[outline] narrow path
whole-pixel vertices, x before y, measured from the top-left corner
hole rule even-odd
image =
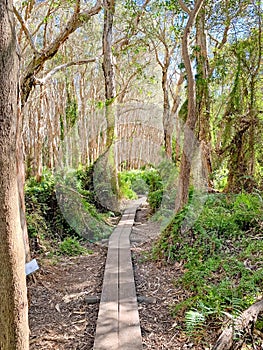
[[[93,350],[119,350],[137,350],[142,349],[142,342],[134,277],[130,248],[130,235],[134,221],[134,219],[138,206],[144,202],[145,198],[133,202],[133,205],[125,210],[121,220],[109,239],[108,251],[105,269],[101,299],[98,317],[94,346]]]

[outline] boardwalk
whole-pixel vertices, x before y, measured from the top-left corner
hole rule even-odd
[[[129,237],[131,232],[137,207],[145,200],[143,199],[133,202],[133,205],[125,210],[121,220],[109,239],[108,253],[106,262],[102,292],[95,339],[93,350],[121,350],[137,350],[142,349],[142,342],[137,302],[135,287],[133,270],[130,249],[130,241]]]

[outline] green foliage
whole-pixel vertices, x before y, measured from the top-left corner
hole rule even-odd
[[[237,195],[214,194],[209,196],[200,215],[189,229],[185,229],[189,213],[189,205],[176,215],[163,232],[158,242],[153,249],[153,256],[157,259],[164,259],[171,263],[176,260],[184,262],[184,273],[180,279],[176,281],[189,291],[189,297],[173,307],[172,314],[185,313],[187,332],[191,333],[204,323],[204,319],[200,315],[206,316],[208,311],[216,316],[221,316],[226,312],[235,317],[244,309],[251,305],[262,292],[263,272],[262,256],[263,244],[261,238],[263,231],[263,203],[261,195],[241,193]]]
[[[25,197],[28,228],[29,237],[38,237],[39,239],[43,238],[58,237],[62,238],[66,235],[75,233],[67,223],[62,214],[59,206],[58,205],[55,190],[55,181],[53,175],[47,171],[44,171],[40,182],[37,182],[34,177],[27,180],[25,188]]]
[[[63,255],[72,256],[84,255],[93,253],[91,252],[93,251],[88,250],[80,244],[79,240],[75,237],[66,237],[59,245],[59,253]]]
[[[56,248],[58,242],[68,237],[84,237],[89,240],[96,240],[110,235],[112,229],[104,223],[105,214],[101,214],[92,202],[94,198],[94,193],[84,188],[92,182],[90,179],[91,174],[90,169],[80,169],[76,172],[72,172],[65,175],[58,174],[54,177],[51,173],[44,171],[41,181],[37,182],[33,177],[26,182],[25,193],[28,230],[32,248],[37,250],[49,241],[54,242],[53,248]]]
[[[160,173],[158,169],[153,171],[149,171],[145,177],[146,184],[148,185],[148,201],[150,206],[154,213],[158,208],[159,210],[162,201],[163,191],[163,181]]]
[[[259,78],[261,69],[261,51],[260,47],[261,43],[261,34],[256,25],[251,27],[247,35],[239,36],[225,45],[223,49],[218,52],[215,57],[213,77],[212,77],[209,90],[214,94],[213,108],[215,112],[213,117],[212,113],[211,115],[213,122],[214,144],[217,149],[217,156],[213,160],[213,166],[217,173],[222,169],[222,162],[227,170],[227,182],[224,181],[224,190],[237,193],[243,190],[249,192],[253,192],[255,188],[260,188],[262,181],[262,177],[258,175],[262,158],[261,151],[258,151],[262,142],[262,126],[260,112],[262,105],[261,83]],[[220,189],[223,187],[223,181],[219,181]],[[218,93],[219,89],[223,91]]]
[[[164,163],[160,165],[159,169],[149,168],[145,168],[140,170],[136,170],[124,171],[119,174],[119,180],[121,196],[125,198],[132,199],[136,198],[138,194],[139,195],[147,195],[147,199],[150,206],[153,212],[156,212],[161,206],[161,204],[165,204],[165,208],[162,210],[162,214],[168,210],[169,204],[169,200],[174,205],[174,200],[175,194],[173,186],[170,181],[169,177],[172,172],[170,166]],[[164,189],[164,182],[166,186]]]
[[[119,180],[119,186],[120,196],[121,198],[132,199],[136,199],[137,197],[136,193],[133,191],[132,187],[132,183],[133,173],[129,172],[122,172],[118,174]]]
[[[75,98],[73,99],[68,98],[67,104],[66,107],[66,117],[67,125],[68,129],[72,128],[75,124],[77,120],[78,116],[78,108],[77,101]]]
[[[189,310],[191,311],[187,311],[185,315],[185,322],[188,335],[191,336],[196,332],[197,332],[200,327],[202,327],[205,321],[205,317],[201,312],[197,311]]]
[[[120,186],[123,193],[124,197],[132,199],[139,195],[144,195],[152,193],[158,190],[162,187],[162,180],[158,171],[153,168],[143,168],[145,169],[137,170],[124,171],[119,174]]]
[[[159,189],[155,191],[149,193],[148,197],[148,201],[150,206],[153,211],[155,211],[159,208],[160,208],[162,202],[163,196],[163,189]]]
[[[163,223],[167,224],[167,217],[168,221],[173,215],[176,193],[176,182],[178,175],[178,170],[176,166],[173,162],[166,160],[159,164],[158,168],[151,181],[152,185],[150,188],[148,196],[148,201],[153,211],[154,212],[158,212],[154,215],[154,219],[160,220]]]

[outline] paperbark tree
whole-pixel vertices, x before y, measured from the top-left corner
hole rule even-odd
[[[209,90],[209,63],[207,47],[207,41],[205,27],[205,6],[200,12],[197,18],[196,25],[196,42],[197,48],[196,52],[197,70],[197,77],[196,82],[197,98],[198,130],[198,139],[200,142],[202,161],[202,175],[206,182],[209,188],[213,187],[211,180],[212,169],[211,150],[210,104],[211,104]]]
[[[106,148],[103,154],[98,159],[95,165],[95,174],[93,178],[95,185],[95,189],[97,197],[101,203],[101,204],[114,211],[118,211],[118,182],[117,173],[116,156],[114,146],[116,110],[116,98],[115,81],[113,61],[112,48],[113,24],[115,9],[115,0],[103,0],[104,12],[104,22],[102,42],[103,50],[103,62],[102,66],[104,75],[105,93],[105,108],[106,130]],[[108,193],[104,196],[102,193]]]
[[[92,8],[86,10],[82,10],[80,4],[80,0],[77,0],[74,7],[74,11],[71,17],[65,25],[51,43],[45,47],[39,52],[32,43],[31,36],[25,25],[21,25],[30,43],[33,50],[33,56],[27,65],[22,77],[21,82],[21,95],[22,107],[26,102],[31,92],[33,87],[38,83],[37,79],[37,75],[43,70],[44,66],[47,61],[52,59],[71,34],[75,32],[79,28],[93,16],[99,13],[101,9],[101,2],[98,0]]]
[[[184,141],[182,153],[182,159],[181,159],[177,193],[175,205],[175,212],[179,212],[188,201],[188,196],[190,180],[190,175],[192,159],[195,146],[195,127],[197,119],[196,100],[196,87],[189,50],[189,36],[198,14],[205,0],[197,0],[192,10],[189,9],[183,1],[179,0],[180,5],[185,12],[189,15],[188,21],[182,38],[182,55],[187,75],[188,109],[184,132]]]
[[[173,122],[171,116],[171,110],[169,96],[169,82],[168,71],[172,54],[176,46],[173,46],[169,51],[168,45],[166,45],[166,42],[163,42],[164,46],[164,53],[165,51],[163,62],[160,60],[157,48],[155,47],[157,61],[161,67],[162,71],[162,80],[163,102],[163,116],[164,138],[164,145],[166,154],[168,159],[172,159],[172,140],[173,126]]]
[[[38,51],[34,44],[31,34],[24,20],[15,7],[14,12],[21,26],[21,31],[23,31],[27,39],[32,50],[32,58],[28,63],[21,77],[20,81],[21,105],[24,107],[35,85],[42,84],[58,71],[70,65],[76,65],[89,63],[90,60],[84,62],[83,60],[77,61],[60,66],[52,70],[44,79],[40,80],[36,77],[43,71],[46,62],[52,59],[57,53],[63,44],[68,38],[72,34],[93,16],[100,12],[101,8],[101,4],[100,0],[95,3],[93,7],[83,10],[81,8],[80,0],[77,0],[74,5],[73,14],[55,38],[47,45],[47,41],[44,33],[43,41],[44,45],[41,51]],[[22,228],[22,234],[24,238],[26,255],[26,260],[30,261],[30,254],[27,231],[25,210],[24,193],[25,174],[24,159],[22,140],[20,140],[17,149],[16,157],[17,157],[18,172],[17,177],[19,192],[20,204],[19,202],[20,214],[20,220]],[[26,15],[26,19],[29,16],[33,9],[33,4],[28,4]],[[49,10],[47,17],[51,14]]]
[[[16,148],[17,142],[20,137],[20,121],[18,117],[18,57],[16,51],[16,39],[14,21],[12,10],[12,1],[8,0],[4,1],[0,0],[0,7],[0,118],[0,236],[1,240],[0,251],[1,266],[0,275],[0,350],[25,350],[29,349],[29,338],[26,289],[24,246],[22,236],[19,209],[19,199],[17,179]]]
[[[158,1],[152,1],[150,5],[150,10],[144,17],[144,19],[141,24],[141,30],[145,37],[145,41],[151,53],[152,50],[155,54],[156,61],[161,69],[161,79],[163,106],[163,117],[162,117],[164,136],[164,149],[168,159],[172,159],[172,141],[176,116],[178,106],[176,101],[179,96],[176,96],[180,89],[176,88],[183,83],[180,78],[180,72],[175,72],[175,66],[181,62],[177,59],[180,55],[179,51],[181,34],[183,30],[185,20],[181,15],[181,9],[179,5],[174,3],[161,3]],[[177,79],[173,76],[178,76],[178,79]]]
[[[233,136],[230,143],[226,149],[229,154],[228,167],[229,171],[228,176],[228,182],[225,191],[230,192],[238,192],[242,190],[251,191],[256,187],[255,173],[256,153],[256,143],[257,135],[260,131],[259,112],[259,103],[257,99],[256,94],[259,89],[259,73],[261,65],[262,55],[261,44],[261,24],[258,31],[247,40],[242,41],[236,45],[233,50],[237,60],[237,70],[233,87],[230,96],[228,104],[228,108],[225,114],[227,119],[226,128],[230,125],[233,130]],[[235,106],[236,101],[239,101],[240,107]]]
[[[112,41],[113,25],[113,21],[115,9],[115,0],[104,0],[104,20],[103,43],[103,68],[105,83],[105,97],[106,101],[105,106],[105,113],[107,124],[107,133],[106,146],[107,150],[110,148],[113,142],[114,135],[115,121],[115,97],[116,97],[114,72],[112,52]]]

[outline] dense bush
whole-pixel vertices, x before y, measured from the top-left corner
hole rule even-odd
[[[25,196],[27,219],[29,237],[37,237],[41,238],[45,237],[61,239],[68,235],[74,234],[75,232],[68,224],[62,215],[61,210],[57,202],[54,177],[48,172],[44,172],[41,181],[37,182],[34,177],[27,180],[25,188]]]
[[[119,174],[119,179],[121,195],[126,198],[132,199],[137,197],[137,195],[146,195],[150,196],[150,194],[161,189],[162,187],[162,180],[159,173],[157,169],[151,168],[144,168],[146,169],[136,170],[124,171]]]
[[[119,181],[119,185],[120,197],[122,198],[131,199],[135,199],[137,198],[137,194],[136,193],[132,188],[132,182],[136,176],[134,172],[129,171],[123,171],[125,172],[120,172],[118,175]]]
[[[148,202],[154,214],[156,212],[162,207],[160,216],[167,216],[167,211],[169,211],[168,216],[170,216],[174,208],[175,198],[176,193],[175,188],[175,183],[177,175],[177,169],[173,163],[165,161],[159,165],[156,169],[151,167],[138,170],[123,171],[119,175],[121,195],[125,198],[131,199],[136,198],[137,195],[147,195]]]
[[[62,176],[61,174],[54,176],[48,172],[44,172],[41,181],[37,182],[33,177],[26,181],[25,192],[27,221],[29,236],[31,240],[31,246],[33,250],[37,250],[42,249],[47,242],[52,240],[58,243],[68,237],[83,237],[92,241],[109,235],[112,230],[109,226],[105,224],[104,219],[109,214],[100,214],[98,208],[92,203],[94,198],[92,192],[87,189],[90,173],[83,170],[79,170],[76,172],[72,172]]]
[[[191,202],[179,213],[173,219],[163,232],[153,251],[154,259],[163,259],[171,263],[178,261],[183,262],[184,273],[181,279],[176,281],[189,291],[190,295],[182,302],[173,307],[173,313],[185,312],[189,320],[193,315],[188,311],[195,311],[207,317],[212,313],[219,315],[226,311],[235,315],[253,303],[262,292],[263,274],[262,254],[263,248],[263,242],[261,238],[263,233],[263,201],[260,194],[250,194],[242,193],[237,195],[215,194],[209,195],[199,216],[193,221],[190,220],[194,210],[191,206]],[[191,225],[187,225],[190,221]]]

